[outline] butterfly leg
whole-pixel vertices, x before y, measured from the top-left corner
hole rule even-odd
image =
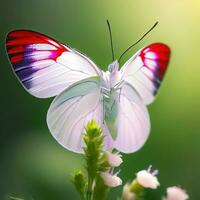
[[[115,90],[120,89],[123,85],[125,81],[123,80],[121,80],[121,81],[115,84],[113,88]]]
[[[119,89],[119,94],[118,99],[119,97],[119,101],[120,103],[120,99],[122,87],[125,81],[123,80],[121,81],[116,84],[115,85],[113,88],[114,91],[118,91]]]

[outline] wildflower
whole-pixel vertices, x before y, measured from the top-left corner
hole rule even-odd
[[[101,176],[103,180],[105,185],[111,187],[116,187],[122,184],[122,180],[116,175],[113,175],[108,172],[103,172],[102,171]]]
[[[155,171],[151,173],[151,167],[153,166],[150,166],[147,170],[143,170],[138,172],[137,175],[137,180],[139,184],[145,188],[147,188],[156,189],[160,184],[156,176],[158,172],[158,170],[155,170]]]
[[[167,197],[163,200],[187,200],[189,197],[185,190],[182,189],[182,188],[175,186],[167,188]]]
[[[123,187],[122,200],[135,200],[136,199],[136,195],[132,192],[131,193],[130,188],[128,184],[127,184]]]
[[[120,166],[120,165],[123,161],[120,154],[116,153],[106,152],[106,154],[107,160],[110,166],[112,167],[116,167]]]

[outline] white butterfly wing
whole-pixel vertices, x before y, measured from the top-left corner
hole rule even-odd
[[[82,146],[83,148],[82,133],[84,132],[84,128],[88,121],[95,120],[101,127],[103,123],[103,107],[101,99],[101,94],[100,83],[101,81],[99,77],[95,77],[86,79],[75,84],[71,86],[55,98],[50,107],[47,116],[47,123],[50,130],[52,134],[59,143],[66,148],[72,151],[77,152],[83,152]]]
[[[167,68],[170,56],[170,50],[168,46],[164,44],[160,43],[155,43],[146,47],[139,51],[131,58],[127,61],[121,69],[120,71],[122,76],[122,80],[127,82],[131,84],[136,90],[142,99],[144,103],[148,105],[149,104],[154,100],[154,96],[156,95]]]
[[[147,139],[150,131],[150,124],[149,115],[147,109],[142,100],[135,89],[129,84],[125,83],[119,92],[119,97],[117,100],[118,114],[117,116],[115,125],[117,130],[117,137],[115,141],[113,146],[120,151],[125,153],[129,153],[134,152],[141,148]]]
[[[88,58],[75,50],[58,42],[51,38],[42,34],[31,31],[21,30],[17,30],[9,33],[7,37],[6,44],[7,52],[14,72],[18,78],[21,83],[28,92],[33,95],[40,98],[45,98],[57,95],[61,93],[65,89],[74,83],[89,77],[96,76],[101,76],[102,74],[101,70]]]

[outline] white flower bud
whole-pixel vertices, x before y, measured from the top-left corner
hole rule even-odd
[[[149,171],[145,170],[141,170],[143,171],[139,171],[137,174],[137,180],[139,184],[145,188],[157,189],[156,188],[161,184],[158,181],[157,177],[153,174],[152,175]]]
[[[123,161],[120,154],[108,152],[106,152],[107,159],[110,166],[112,167],[116,167],[120,166],[120,165]]]
[[[103,180],[105,185],[111,187],[116,187],[122,184],[122,181],[118,176],[110,174],[111,173],[106,172],[103,172],[102,171],[101,176]]]
[[[127,184],[123,187],[122,200],[135,200],[136,199],[136,195],[132,192],[130,192],[130,189],[128,184]]]
[[[165,200],[187,200],[189,197],[185,190],[181,189],[180,187],[175,186],[167,188],[167,198],[166,196]]]

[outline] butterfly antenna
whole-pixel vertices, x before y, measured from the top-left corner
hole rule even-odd
[[[110,42],[112,54],[112,60],[113,62],[115,57],[114,54],[114,50],[113,45],[112,34],[111,27],[108,19],[107,21],[106,21],[108,26],[110,38]]]
[[[121,58],[133,47],[137,44],[147,35],[157,26],[158,22],[158,21],[143,35],[138,41],[137,41],[126,49],[121,55],[118,60],[119,60],[120,63]]]

